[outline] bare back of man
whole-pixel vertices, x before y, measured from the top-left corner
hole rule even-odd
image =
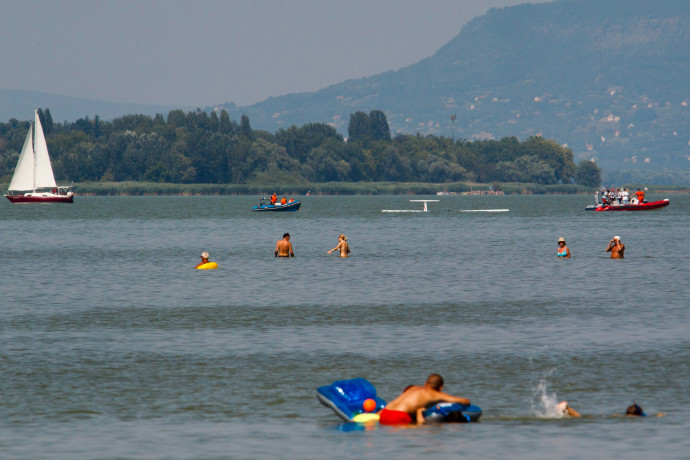
[[[408,414],[409,420],[407,423],[411,423],[416,419],[417,424],[424,423],[423,411],[438,402],[451,402],[469,405],[471,400],[462,397],[458,397],[442,392],[443,384],[443,380],[441,376],[437,374],[431,374],[428,378],[424,386],[412,386],[407,389],[399,396],[387,404],[385,408],[381,413],[381,423],[386,424],[389,419],[392,424],[403,423],[405,417],[395,416],[404,413]]]
[[[289,233],[285,233],[282,240],[280,240],[276,243],[275,254],[276,257],[286,258],[289,257],[294,257],[294,253],[293,251]]]

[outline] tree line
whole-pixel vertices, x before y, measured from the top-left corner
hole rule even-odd
[[[238,122],[230,119],[226,111],[214,112],[172,110],[166,116],[128,115],[106,122],[97,117],[62,123],[54,123],[49,109],[39,109],[39,115],[45,132],[56,179],[76,182],[97,181],[145,181],[167,183],[189,183],[226,184],[269,183],[292,184],[340,181],[345,182],[403,181],[441,183],[467,181],[484,183],[523,182],[542,184],[567,184],[575,182],[582,185],[597,186],[601,183],[601,171],[596,164],[587,161],[574,165],[572,151],[552,140],[534,136],[521,142],[515,137],[477,141],[457,140],[431,135],[391,135],[385,114],[379,110],[351,113],[347,140],[327,123],[313,123],[281,129],[274,133],[252,129],[248,117],[244,114]],[[9,182],[31,122],[12,119],[0,125],[0,181]]]

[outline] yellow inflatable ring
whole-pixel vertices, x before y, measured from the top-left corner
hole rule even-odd
[[[218,264],[215,262],[207,262],[207,263],[197,266],[196,269],[204,270],[211,269],[216,269],[218,268]]]

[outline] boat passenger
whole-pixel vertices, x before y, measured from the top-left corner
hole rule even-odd
[[[621,193],[622,199],[622,204],[627,205],[629,201],[629,191],[626,187]]]
[[[275,192],[271,195],[270,200],[271,205],[275,205],[277,201],[277,197],[275,193]]]
[[[558,257],[563,258],[570,258],[571,256],[569,249],[566,244],[565,238],[561,237],[558,240],[557,255]]]
[[[641,190],[638,188],[637,192],[635,192],[635,194],[639,203],[643,203],[645,198],[645,192]]]
[[[609,205],[613,205],[614,204],[615,192],[613,188],[610,188],[608,194],[608,199]]]
[[[294,257],[294,254],[291,242],[290,241],[290,233],[285,233],[282,240],[279,240],[276,244],[275,253],[275,257],[279,257],[284,258]]]
[[[204,252],[201,253],[201,262],[197,264],[196,268],[204,264],[209,263],[209,253],[204,251]]]
[[[286,196],[282,196],[284,197],[281,200],[281,204],[283,205],[287,204],[287,200]]]
[[[344,234],[340,234],[338,239],[339,241],[338,245],[334,248],[328,251],[328,254],[331,254],[333,251],[338,250],[340,251],[340,257],[347,257],[350,252],[349,246],[347,242],[347,239]]]
[[[295,201],[294,197],[291,197],[288,201],[288,203],[294,203]]]
[[[380,423],[386,425],[393,425],[410,424],[414,423],[421,424],[425,422],[423,414],[424,410],[438,402],[451,402],[469,405],[471,401],[466,398],[453,396],[442,392],[444,381],[440,375],[436,374],[430,374],[423,387],[415,385],[408,388],[399,396],[395,399],[387,404],[385,408],[380,412]]]
[[[624,258],[624,254],[625,246],[623,245],[619,236],[615,236],[610,242],[608,246],[606,251],[611,253],[611,258]]]

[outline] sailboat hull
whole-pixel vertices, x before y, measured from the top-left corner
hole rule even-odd
[[[73,203],[73,195],[58,195],[50,193],[44,193],[38,192],[36,193],[30,193],[22,195],[4,195],[11,203]]]

